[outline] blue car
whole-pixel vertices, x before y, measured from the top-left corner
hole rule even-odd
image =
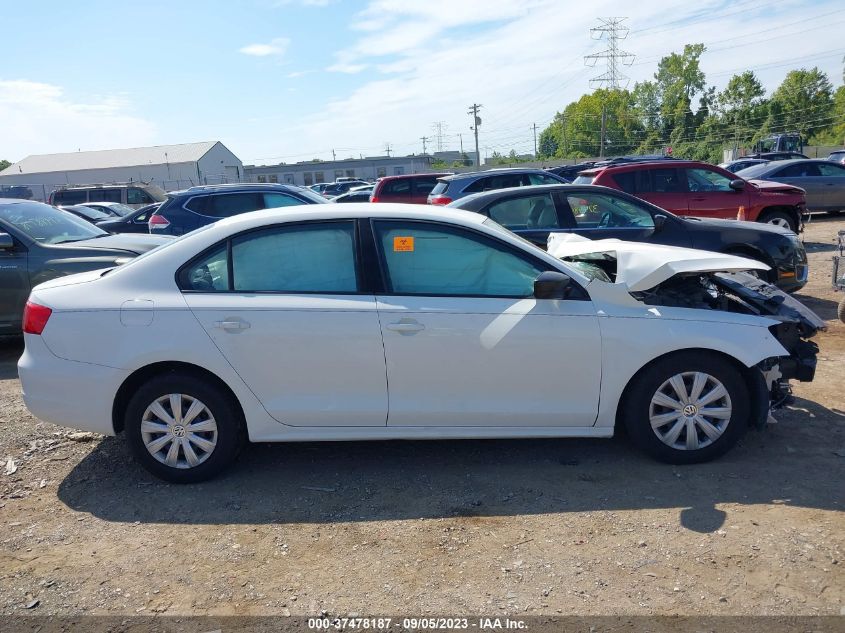
[[[148,224],[150,233],[179,236],[226,217],[263,209],[308,204],[325,204],[328,200],[308,189],[292,185],[258,183],[260,184],[233,184],[200,186],[169,193],[168,198],[149,219]]]

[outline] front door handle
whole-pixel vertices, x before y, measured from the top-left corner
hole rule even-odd
[[[242,320],[223,320],[214,322],[215,327],[229,331],[236,331],[248,329],[250,328],[250,323]]]
[[[413,319],[404,318],[397,322],[387,324],[385,328],[403,334],[413,334],[426,328],[424,325]]]

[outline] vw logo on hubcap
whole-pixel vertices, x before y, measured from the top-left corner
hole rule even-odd
[[[683,407],[683,414],[688,417],[694,417],[697,413],[697,406],[690,404]]]
[[[172,432],[175,437],[180,438],[185,437],[186,434],[185,427],[181,425],[175,425]]]

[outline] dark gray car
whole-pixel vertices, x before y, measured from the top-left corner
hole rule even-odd
[[[735,174],[747,180],[759,180],[774,181],[799,187],[805,190],[808,211],[818,211],[837,212],[845,209],[845,165],[822,159],[797,159],[777,161],[761,165],[756,165],[739,171]]]
[[[559,176],[541,169],[523,168],[505,168],[476,172],[460,173],[438,178],[437,183],[430,193],[427,200],[428,204],[439,205],[446,205],[465,196],[478,192],[525,186],[560,184],[568,184],[567,180]]]
[[[32,288],[38,284],[65,275],[112,267],[168,242],[173,241],[171,237],[139,234],[112,235],[76,216],[45,204],[31,200],[0,200],[0,334],[15,334],[20,332],[24,306]]]

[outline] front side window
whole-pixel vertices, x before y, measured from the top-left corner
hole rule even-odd
[[[487,215],[496,222],[511,230],[550,229],[560,228],[556,209],[550,193],[509,199],[494,203],[487,209]]]
[[[828,177],[841,177],[845,176],[845,168],[839,165],[831,163],[832,164],[817,164],[821,176]]]
[[[147,192],[138,188],[129,188],[127,191],[127,204],[147,204],[155,202]]]
[[[290,206],[294,206],[303,204],[302,201],[289,195],[280,193],[263,193],[264,203],[264,208],[276,208]]]
[[[686,169],[688,188],[690,192],[732,192],[730,185],[731,179],[717,172],[706,169]]]
[[[605,194],[596,194],[587,192],[568,195],[566,199],[578,228],[654,228],[654,221],[652,215],[645,209],[636,204],[626,200]]]
[[[533,296],[533,282],[544,269],[517,254],[505,245],[494,240],[457,227],[420,222],[376,221],[375,225],[377,240],[389,290],[398,295],[461,296],[478,297],[509,297],[519,298]]]

